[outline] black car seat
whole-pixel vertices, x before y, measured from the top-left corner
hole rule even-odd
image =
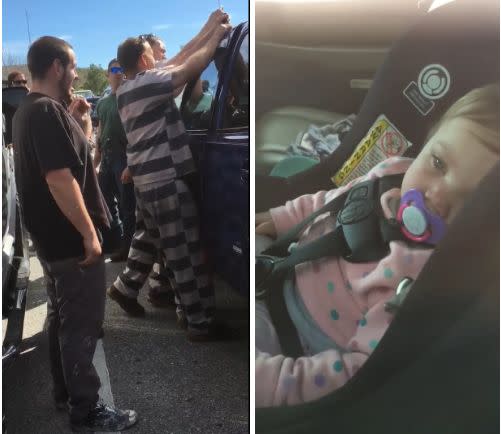
[[[426,14],[398,41],[393,45],[384,62],[377,72],[352,128],[334,153],[312,168],[286,179],[256,175],[256,210],[261,211],[283,203],[288,199],[334,186],[331,179],[363,140],[380,115],[384,115],[412,145],[407,150],[405,155],[414,156],[418,154],[429,129],[452,103],[472,89],[499,80],[499,4],[497,0],[456,0]],[[444,85],[432,90],[425,97],[417,86],[431,76],[431,80],[444,80]],[[446,90],[443,95],[435,93],[442,90]],[[328,118],[330,113],[323,113]]]
[[[377,348],[353,378],[335,392],[317,401],[290,407],[256,409],[256,432],[263,434],[331,433],[336,432],[352,434],[486,434],[499,432],[499,260],[500,177],[498,163],[484,180],[449,228],[447,233],[428,261]]]

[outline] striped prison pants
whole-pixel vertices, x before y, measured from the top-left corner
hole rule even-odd
[[[141,186],[135,186],[136,200],[136,228],[129,252],[126,268],[117,278],[114,285],[123,295],[136,298],[160,252],[168,276],[178,302],[178,316],[185,316],[190,330],[201,333],[207,332],[209,323],[213,320],[215,307],[214,289],[208,274],[200,243],[198,213],[192,194],[183,180],[175,179],[168,181],[162,181]]]

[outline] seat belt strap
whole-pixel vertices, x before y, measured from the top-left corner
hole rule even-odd
[[[282,353],[286,356],[296,358],[303,356],[304,354],[303,348],[296,328],[292,321],[287,308],[283,292],[283,288],[277,288],[276,290],[268,291],[265,301],[281,347]],[[283,281],[289,278],[294,282],[294,272],[292,271],[285,277]]]

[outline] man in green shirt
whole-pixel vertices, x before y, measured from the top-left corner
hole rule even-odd
[[[96,109],[99,120],[97,136],[97,145],[93,163],[96,169],[100,166],[98,176],[100,186],[112,216],[111,228],[109,234],[103,234],[106,241],[112,242],[120,238],[120,247],[111,257],[111,261],[121,261],[126,260],[135,227],[135,195],[131,176],[127,168],[126,148],[127,141],[117,108],[116,91],[123,80],[123,72],[117,59],[113,59],[109,62],[107,74],[112,93],[98,101]]]

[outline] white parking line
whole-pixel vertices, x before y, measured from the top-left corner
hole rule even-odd
[[[94,366],[100,378],[101,386],[98,393],[101,401],[105,404],[111,407],[114,407],[114,401],[112,393],[108,368],[107,369],[105,354],[103,344],[100,338],[97,343],[93,361]]]

